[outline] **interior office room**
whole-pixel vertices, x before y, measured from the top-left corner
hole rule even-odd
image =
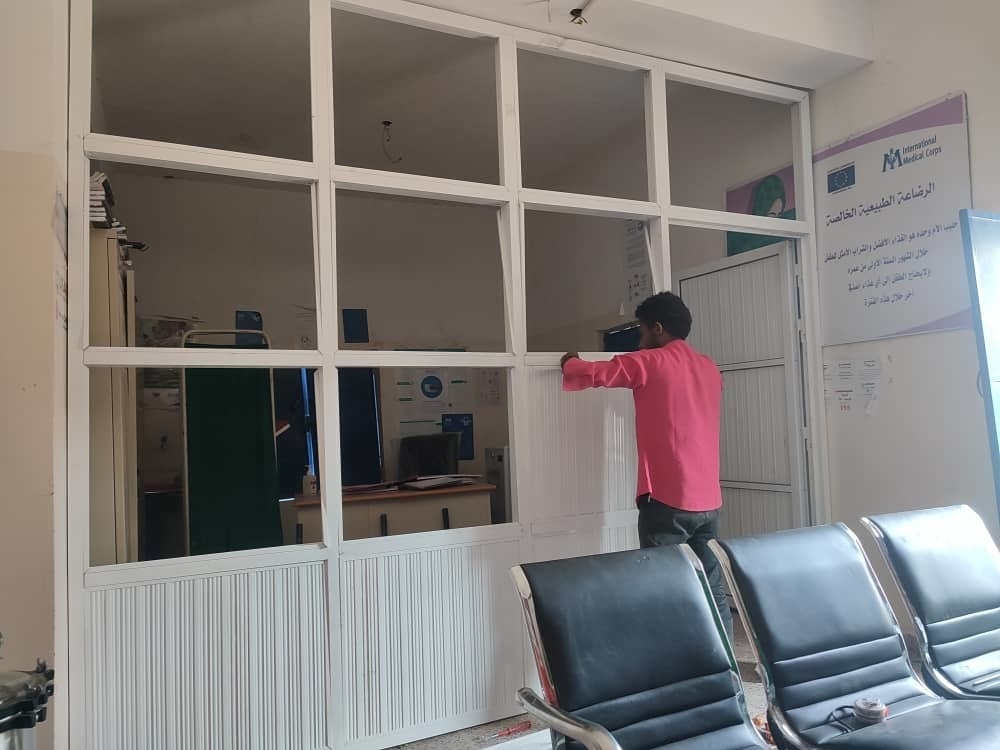
[[[477,0],[316,0],[228,2],[45,0],[3,10],[4,99],[15,103],[0,126],[7,264],[0,300],[10,322],[0,390],[8,409],[1,461],[9,492],[0,538],[0,656],[6,669],[31,669],[39,657],[55,670],[55,694],[35,732],[39,748],[397,747],[549,746],[539,714],[526,718],[521,686],[539,688],[537,632],[526,629],[510,569],[533,564],[637,549],[633,399],[623,390],[562,394],[559,361],[565,351],[600,360],[638,348],[637,305],[655,292],[675,291],[694,314],[690,341],[722,370],[720,538],[730,540],[843,522],[858,535],[879,582],[894,579],[862,517],[966,503],[998,535],[988,278],[977,270],[977,224],[963,232],[959,210],[1000,211],[992,136],[1000,120],[991,75],[1000,64],[990,33],[1000,17],[992,3],[873,0],[782,2],[762,16],[734,3],[703,7],[679,0],[488,2]],[[781,702],[741,624],[731,652],[753,719]],[[883,586],[911,651],[923,643],[903,594]]]

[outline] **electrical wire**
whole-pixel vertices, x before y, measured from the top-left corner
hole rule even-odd
[[[827,722],[838,725],[847,732],[851,732],[855,729],[849,725],[844,721],[848,718],[851,718],[854,714],[854,706],[841,706],[831,711],[827,718]],[[838,717],[837,714],[843,711],[851,712],[849,716],[842,717]]]
[[[385,156],[391,164],[397,164],[403,160],[403,156],[395,157],[390,153],[389,145],[391,142],[391,134],[390,129],[393,121],[386,120],[382,122],[383,127],[382,140],[382,149]]]

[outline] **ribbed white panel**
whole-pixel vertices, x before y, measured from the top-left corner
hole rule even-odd
[[[420,726],[431,727],[427,735],[453,730],[470,723],[517,713],[513,694],[524,683],[521,612],[508,571],[519,562],[519,539],[341,560],[344,685],[346,700],[346,735],[349,743],[380,736],[380,744],[395,743],[420,736]]]
[[[636,549],[639,547],[639,539],[638,535],[637,524],[633,523],[628,526],[623,526],[607,528],[603,529],[602,539],[601,552],[612,552]]]
[[[794,528],[794,495],[790,493],[744,489],[723,488],[724,504],[720,519],[720,535],[725,538],[737,538]]]
[[[519,433],[519,438],[526,440],[528,465],[520,468],[527,472],[527,481],[519,485],[527,495],[520,502],[533,519],[555,518],[630,509],[634,507],[636,472],[633,401],[629,391],[596,391],[568,394],[561,392],[561,373],[554,368],[529,368],[527,401],[529,421]]]
[[[89,592],[88,673],[88,747],[92,750],[311,750],[327,746],[327,706],[326,677],[328,669],[327,589],[323,563],[306,564],[95,590]]]
[[[639,545],[636,522],[626,526],[619,526],[582,530],[536,537],[535,544],[535,555],[538,560],[552,560],[636,549]]]
[[[780,259],[777,255],[765,259],[682,280],[680,284],[681,295],[691,309],[694,323],[689,340],[693,347],[710,356],[720,365],[780,358],[784,356],[783,323],[786,319],[785,302],[788,292],[782,283]]]
[[[774,484],[789,484],[791,480],[789,447],[787,441],[788,423],[784,365],[732,371],[724,372],[724,390],[721,426],[721,476],[722,480]]]

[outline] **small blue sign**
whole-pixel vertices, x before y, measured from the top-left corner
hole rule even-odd
[[[459,460],[470,461],[475,459],[474,432],[474,416],[468,412],[460,414],[442,414],[442,433],[459,433]]]
[[[420,381],[420,391],[424,397],[431,400],[439,398],[443,395],[444,388],[442,380],[437,375],[427,375]]]

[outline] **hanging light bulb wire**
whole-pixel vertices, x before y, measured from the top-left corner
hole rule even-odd
[[[393,156],[390,150],[392,121],[387,120],[382,123],[383,127],[382,142],[382,149],[385,156],[390,163],[395,164],[401,162],[403,158],[402,156],[396,157]]]

